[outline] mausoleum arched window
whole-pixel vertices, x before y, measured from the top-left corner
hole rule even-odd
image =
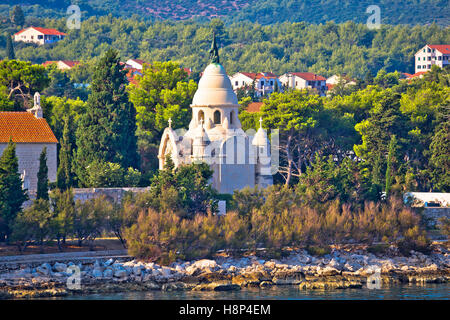
[[[202,119],[204,123],[204,113],[201,109],[198,113],[198,121],[199,123]]]
[[[234,111],[231,111],[230,114],[230,119],[229,120],[230,124],[233,124],[234,120]]]
[[[220,124],[221,122],[221,115],[219,110],[216,110],[214,113],[214,124]]]

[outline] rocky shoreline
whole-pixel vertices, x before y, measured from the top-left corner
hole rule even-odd
[[[400,256],[394,253],[382,256],[378,256],[363,250],[335,250],[322,257],[311,256],[306,250],[295,250],[286,258],[265,260],[254,256],[240,258],[218,257],[213,260],[205,259],[194,261],[173,263],[169,266],[163,266],[153,263],[147,263],[130,258],[102,259],[91,261],[71,261],[37,264],[13,264],[0,269],[0,299],[47,297],[86,294],[157,290],[171,291],[178,290],[212,290],[216,291],[239,290],[246,287],[297,286],[302,290],[311,289],[338,289],[371,287],[409,283],[444,283],[450,281],[450,251],[443,247],[438,247],[429,255],[412,251],[409,257]],[[76,287],[78,278],[80,286]]]

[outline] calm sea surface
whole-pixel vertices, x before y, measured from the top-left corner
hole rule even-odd
[[[237,299],[235,300],[246,299],[295,300],[318,300],[322,299],[333,300],[362,300],[385,299],[396,300],[405,299],[409,300],[420,299],[441,299],[450,300],[450,283],[444,284],[427,284],[422,286],[412,285],[403,285],[373,289],[366,288],[360,289],[329,290],[325,291],[319,290],[301,290],[294,286],[275,287],[268,289],[244,289],[239,291],[221,292],[207,292],[187,291],[165,292],[159,291],[137,292],[128,292],[109,294],[97,294],[63,297],[54,299],[117,300],[182,300],[187,299],[200,300]]]

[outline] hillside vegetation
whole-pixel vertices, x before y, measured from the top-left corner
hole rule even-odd
[[[383,68],[388,72],[397,70],[410,73],[414,73],[414,54],[427,43],[450,43],[450,34],[447,29],[436,25],[408,27],[387,25],[377,30],[370,30],[365,25],[352,22],[338,24],[331,22],[321,25],[285,22],[281,24],[264,26],[259,24],[242,22],[229,25],[218,19],[214,19],[210,23],[190,22],[145,22],[132,18],[127,19],[103,16],[90,18],[82,22],[80,30],[67,30],[65,19],[28,19],[26,23],[60,30],[68,33],[68,38],[55,44],[39,46],[33,44],[15,43],[15,52],[18,59],[39,63],[49,60],[88,60],[99,56],[111,47],[117,49],[123,59],[140,58],[149,62],[175,60],[185,67],[191,67],[194,72],[202,72],[208,61],[208,53],[211,41],[211,29],[215,29],[219,39],[221,61],[229,74],[238,71],[250,71],[254,72],[269,71],[281,74],[287,71],[308,71],[327,76],[337,73],[346,73],[355,77],[364,77],[369,71],[374,75]],[[0,38],[0,57],[6,56],[6,38]],[[0,32],[15,32],[21,28],[5,24]]]
[[[264,24],[270,24],[288,21],[297,22],[323,23],[330,20],[337,22],[353,21],[359,23],[365,23],[370,14],[366,14],[366,9],[371,5],[378,5],[381,10],[382,24],[429,24],[434,22],[441,25],[448,25],[450,20],[450,8],[447,0],[381,0],[377,1],[369,0],[322,0],[318,1],[296,0],[283,0],[279,1],[267,0],[225,0],[221,1],[193,0],[174,1],[170,0],[81,0],[77,1],[61,0],[25,0],[20,1],[9,1],[9,5],[0,5],[0,14],[7,15],[12,5],[21,4],[26,14],[31,16],[52,18],[65,16],[67,7],[74,3],[79,5],[84,16],[97,16],[111,14],[116,17],[130,17],[135,15],[149,19],[167,19],[178,20],[197,19],[204,20],[216,17],[222,17],[229,22],[242,21],[249,21]]]

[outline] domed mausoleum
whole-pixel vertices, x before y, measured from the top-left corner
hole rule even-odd
[[[171,127],[171,123],[169,119],[169,127],[164,130],[161,141],[158,156],[160,169],[163,169],[166,155],[170,154],[176,167],[184,163],[207,162],[214,171],[212,185],[220,193],[232,193],[247,186],[252,187],[256,185],[264,188],[273,183],[271,172],[271,165],[270,144],[265,131],[261,126],[253,137],[248,135],[242,130],[238,115],[238,100],[224,68],[219,62],[218,51],[214,40],[211,50],[211,62],[204,71],[191,105],[192,111],[192,119],[189,125],[189,130],[180,136]]]

